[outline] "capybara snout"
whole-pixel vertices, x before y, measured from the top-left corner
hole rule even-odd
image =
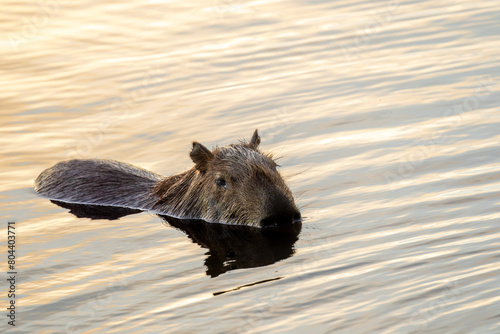
[[[294,204],[293,200],[281,194],[274,194],[270,199],[267,204],[267,214],[261,219],[260,224],[261,227],[276,227],[301,221],[301,215],[298,209]]]

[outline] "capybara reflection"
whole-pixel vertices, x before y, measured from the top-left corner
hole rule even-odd
[[[274,227],[297,222],[302,219],[290,190],[277,170],[277,165],[270,154],[264,154],[259,149],[260,137],[256,129],[250,141],[216,148],[212,151],[195,141],[189,155],[195,164],[189,171],[170,177],[166,177],[128,164],[110,160],[82,160],[78,159],[61,162],[41,173],[35,182],[35,191],[52,199],[73,203],[114,206],[151,211],[180,218],[201,219],[211,222],[248,225],[262,227]]]

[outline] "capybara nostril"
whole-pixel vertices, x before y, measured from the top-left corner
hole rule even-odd
[[[297,211],[291,211],[289,212],[282,212],[274,213],[262,219],[260,223],[261,227],[275,227],[284,225],[288,224],[292,224],[301,221],[301,214]]]

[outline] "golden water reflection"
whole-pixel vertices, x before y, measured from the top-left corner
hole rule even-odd
[[[494,1],[384,1],[289,2],[279,1],[127,1],[14,1],[4,3],[0,15],[0,110],[0,209],[3,220],[16,220],[19,234],[20,332],[191,332],[206,328],[213,332],[289,332],[295,330],[321,332],[498,332],[498,299],[493,295],[499,283],[498,177],[500,164],[498,146],[500,66],[499,15]],[[235,259],[216,243],[199,246],[189,235],[145,213],[109,220],[78,218],[33,193],[33,181],[42,170],[67,158],[115,158],[168,176],[190,168],[189,148],[194,139],[208,146],[225,145],[250,135],[256,127],[261,132],[263,149],[275,152],[306,219],[298,239],[285,245],[241,240],[230,246],[241,251]]]

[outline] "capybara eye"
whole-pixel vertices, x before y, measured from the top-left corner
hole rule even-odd
[[[215,181],[218,186],[223,188],[227,188],[227,186],[226,181],[222,178],[216,178]]]

